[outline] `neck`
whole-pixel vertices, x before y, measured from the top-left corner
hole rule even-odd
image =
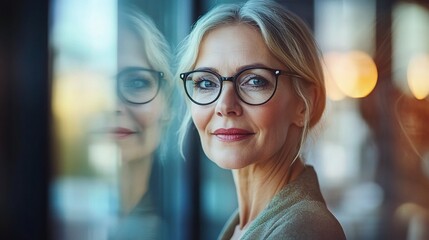
[[[268,164],[260,165],[252,165],[242,169],[232,170],[237,191],[240,217],[240,228],[242,229],[248,226],[249,223],[257,217],[277,193],[286,185],[291,181],[297,178],[304,168],[304,166],[300,159],[297,159],[292,165],[290,161],[268,161]]]
[[[147,191],[150,174],[153,160],[152,158],[144,158],[146,159],[135,160],[128,162],[124,163],[121,167],[120,172],[120,183],[121,203],[121,207],[122,213],[127,214],[136,206],[139,201]]]

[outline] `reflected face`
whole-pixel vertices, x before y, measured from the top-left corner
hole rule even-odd
[[[209,158],[222,168],[237,169],[256,164],[266,164],[272,162],[278,155],[287,150],[286,141],[292,125],[299,125],[298,100],[293,91],[291,83],[287,76],[280,75],[276,92],[271,100],[262,105],[252,106],[242,102],[236,94],[232,82],[225,82],[220,96],[216,102],[205,106],[191,104],[191,112],[193,120],[199,133],[204,151]],[[241,24],[223,26],[211,31],[203,38],[196,64],[194,69],[209,68],[223,76],[232,76],[242,68],[249,65],[259,65],[276,69],[284,70],[288,68],[275,58],[270,52],[264,42],[260,33],[253,27]]]
[[[116,109],[116,124],[111,133],[121,149],[122,157],[123,161],[131,161],[139,159],[151,158],[159,144],[162,130],[162,119],[166,104],[161,90],[156,97],[150,102],[143,104],[132,104],[126,103],[118,98]],[[119,31],[118,48],[118,72],[131,68],[137,67],[151,69],[151,67],[143,51],[143,46],[135,34],[128,30],[123,29]]]

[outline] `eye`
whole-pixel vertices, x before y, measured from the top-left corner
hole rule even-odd
[[[259,78],[253,78],[249,80],[245,83],[248,85],[253,86],[264,86],[268,83],[267,82],[265,79]]]
[[[244,76],[240,81],[241,82],[240,86],[246,88],[263,88],[269,85],[270,82],[263,77],[256,75],[246,75],[248,76]]]
[[[194,72],[194,73],[188,76],[187,81],[192,84],[192,85],[195,91],[196,90],[202,91],[202,90],[206,91],[218,89],[220,85],[219,80],[216,76],[210,73],[204,72]]]
[[[195,86],[198,88],[205,89],[215,88],[219,85],[214,82],[209,80],[203,79],[201,80],[199,80],[195,82]]]
[[[127,78],[124,82],[123,80],[123,87],[130,90],[137,90],[141,89],[150,88],[152,85],[152,81],[142,78],[132,78],[128,79]]]

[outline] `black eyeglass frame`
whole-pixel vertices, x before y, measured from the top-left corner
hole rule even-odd
[[[164,73],[163,72],[152,69],[145,68],[141,67],[130,67],[119,72],[116,77],[117,93],[120,99],[125,102],[131,104],[139,105],[148,103],[155,99],[159,92],[161,88],[161,86],[163,82],[164,77]],[[158,83],[156,92],[154,96],[150,99],[146,101],[142,102],[136,102],[128,100],[122,93],[120,86],[120,82],[119,80],[122,75],[130,72],[134,72],[137,71],[145,71],[149,72],[156,73]]]
[[[179,75],[183,82],[186,94],[190,100],[194,103],[198,105],[202,105],[202,106],[211,104],[215,102],[220,97],[222,90],[224,81],[230,81],[233,83],[235,92],[241,101],[249,105],[255,106],[262,105],[268,102],[274,95],[277,89],[278,81],[278,77],[281,75],[289,76],[293,77],[302,78],[302,77],[295,73],[290,71],[284,70],[275,69],[267,67],[249,67],[241,70],[232,76],[230,77],[225,77],[216,72],[206,69],[195,70],[187,72],[182,73]],[[249,103],[243,100],[238,91],[236,81],[237,77],[244,72],[253,69],[264,69],[272,72],[276,76],[275,88],[271,96],[265,101],[261,103],[255,104]],[[186,78],[191,74],[196,72],[204,72],[209,73],[215,75],[219,79],[220,85],[220,89],[217,97],[213,100],[207,103],[200,103],[194,100],[190,95],[186,87]]]

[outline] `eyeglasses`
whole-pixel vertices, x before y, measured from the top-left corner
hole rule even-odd
[[[128,68],[118,73],[117,78],[117,89],[119,97],[123,100],[129,103],[136,104],[144,104],[149,102],[153,100],[157,95],[161,86],[162,82],[161,80],[164,76],[163,72],[156,71],[154,70],[136,67]]]
[[[244,103],[251,105],[261,105],[269,101],[273,96],[277,88],[278,76],[283,75],[291,76],[300,78],[300,76],[294,73],[287,71],[274,69],[263,67],[250,67],[237,72],[233,77],[224,77],[210,70],[198,70],[182,73],[180,74],[180,78],[183,80],[185,91],[190,100],[196,104],[201,105],[207,105],[216,101],[219,97],[221,93],[224,81],[231,81],[234,85],[235,92]]]

